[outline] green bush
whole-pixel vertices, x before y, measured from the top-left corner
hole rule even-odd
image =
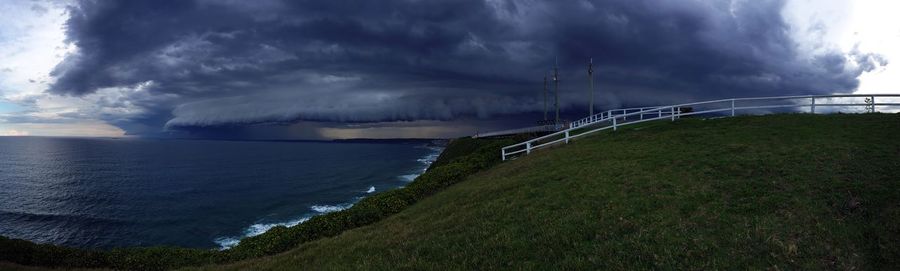
[[[223,251],[172,247],[122,248],[103,251],[71,248],[0,237],[0,260],[26,265],[74,268],[87,268],[96,267],[139,270],[160,270],[199,265],[225,263],[280,253],[291,249],[305,242],[325,237],[335,236],[347,230],[374,223],[399,212],[418,201],[464,179],[469,175],[489,167],[500,161],[499,148],[514,143],[522,138],[506,139],[482,139],[460,138],[451,141],[442,153],[429,169],[406,187],[379,193],[361,200],[352,207],[341,211],[316,216],[305,222],[290,228],[281,226],[273,228],[263,234],[243,239],[237,246]]]

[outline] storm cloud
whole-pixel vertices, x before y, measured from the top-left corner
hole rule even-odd
[[[77,47],[50,74],[56,79],[47,92],[58,95],[82,97],[104,92],[116,92],[115,101],[105,100],[106,113],[122,107],[132,114],[125,118],[113,114],[100,117],[132,133],[171,129],[298,122],[359,123],[399,121],[481,119],[519,116],[543,110],[542,82],[554,63],[560,64],[562,108],[571,112],[585,105],[587,59],[593,58],[600,106],[647,105],[716,98],[853,92],[859,85],[858,75],[886,63],[881,57],[856,51],[842,52],[825,48],[803,50],[782,15],[785,1],[676,1],[654,0],[610,1],[510,1],[488,0],[419,1],[397,0],[371,1],[183,1],[83,1],[72,4],[66,26],[67,41]]]

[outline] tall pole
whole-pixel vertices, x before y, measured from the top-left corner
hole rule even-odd
[[[588,73],[590,89],[590,101],[589,112],[589,116],[593,116],[594,114],[594,94],[593,79],[592,72],[593,74],[592,63],[592,59],[591,57],[588,66]]]
[[[548,119],[548,91],[549,93],[548,86],[548,80],[547,75],[545,72],[543,88],[544,104],[544,121],[546,122]]]
[[[555,112],[556,116],[555,117],[555,122],[554,124],[558,125],[560,120],[559,117],[559,84],[558,63],[558,59],[557,57],[556,63],[554,67],[554,77],[553,77],[555,85]]]

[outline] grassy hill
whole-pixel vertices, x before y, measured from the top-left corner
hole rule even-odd
[[[686,118],[676,122],[656,122],[598,134],[549,150],[542,150],[478,173],[381,221],[330,237],[305,243],[285,253],[223,266],[208,266],[201,269],[269,270],[305,269],[671,269],[900,269],[900,114],[812,115],[797,114],[703,120]]]
[[[812,269],[853,269],[872,270],[900,268],[900,167],[900,114],[836,115],[801,115],[797,114],[708,120],[684,119],[674,123],[664,121],[628,126],[616,132],[605,132],[497,165],[500,147],[516,140],[456,139],[426,173],[405,188],[379,193],[346,210],[321,216],[293,228],[278,228],[259,236],[244,240],[237,248],[223,252],[174,248],[130,248],[107,251],[86,251],[0,237],[0,269],[45,270],[18,264],[65,267],[103,267],[115,269],[161,269],[217,263],[232,263],[188,269],[276,270],[315,269]]]

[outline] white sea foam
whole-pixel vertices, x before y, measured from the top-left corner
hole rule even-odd
[[[237,245],[241,241],[237,238],[229,237],[220,237],[215,239],[214,238],[214,242],[220,246],[219,250],[224,250],[229,249]]]
[[[316,212],[321,213],[327,213],[340,211],[348,208],[352,207],[353,204],[341,204],[339,205],[315,205],[311,206],[311,209]]]
[[[277,226],[293,227],[302,223],[310,219],[310,216],[304,216],[304,217],[286,222],[276,223],[260,223],[254,224],[245,229],[242,236],[222,237],[214,239],[214,242],[218,244],[221,250],[229,249],[239,244],[242,238],[250,237],[260,235]],[[398,176],[403,180],[407,182],[411,182],[420,175],[424,173],[428,168],[439,156],[444,148],[436,147],[426,147],[434,152],[416,160],[423,166],[414,173]],[[345,203],[347,204],[329,205],[314,205],[309,208],[318,214],[322,214],[340,211],[352,207],[354,203]],[[366,193],[374,193],[376,190],[374,186],[370,186]],[[357,197],[354,202],[363,198]]]
[[[404,181],[408,182],[412,182],[416,178],[422,174],[427,171],[431,164],[439,157],[444,148],[431,146],[427,148],[433,151],[422,158],[420,158],[416,161],[423,165],[420,169],[415,172],[410,174],[400,175],[399,178]]]
[[[304,217],[285,222],[275,223],[257,223],[250,226],[244,230],[242,236],[222,237],[214,239],[214,242],[220,246],[220,250],[223,250],[231,248],[239,244],[241,239],[254,236],[260,235],[277,226],[293,227],[309,220],[311,216],[304,216]],[[352,207],[353,203],[346,203],[348,204],[330,205],[314,205],[309,208],[319,214],[334,212],[343,210]],[[369,189],[374,193],[374,186]],[[358,200],[362,198],[360,197],[355,199]]]
[[[220,246],[220,250],[224,250],[229,249],[239,244],[241,239],[259,235],[277,226],[293,227],[307,221],[314,215],[329,213],[343,210],[352,207],[353,203],[345,203],[347,204],[329,205],[314,205],[309,208],[317,214],[304,216],[304,217],[285,222],[275,223],[257,223],[250,226],[243,231],[243,235],[239,236],[225,237],[221,237],[214,239],[214,242]],[[375,191],[374,185],[368,189],[370,194]],[[363,198],[364,197],[355,197],[354,203]]]
[[[417,174],[408,174],[399,176],[402,180],[407,182],[411,182],[421,174],[415,173]]]
[[[221,250],[228,249],[235,246],[241,242],[239,241],[243,238],[255,236],[262,234],[271,229],[277,226],[293,227],[310,219],[308,217],[304,217],[286,222],[274,223],[260,223],[254,224],[245,229],[242,236],[230,237],[223,237],[217,238],[213,241],[218,244]]]

